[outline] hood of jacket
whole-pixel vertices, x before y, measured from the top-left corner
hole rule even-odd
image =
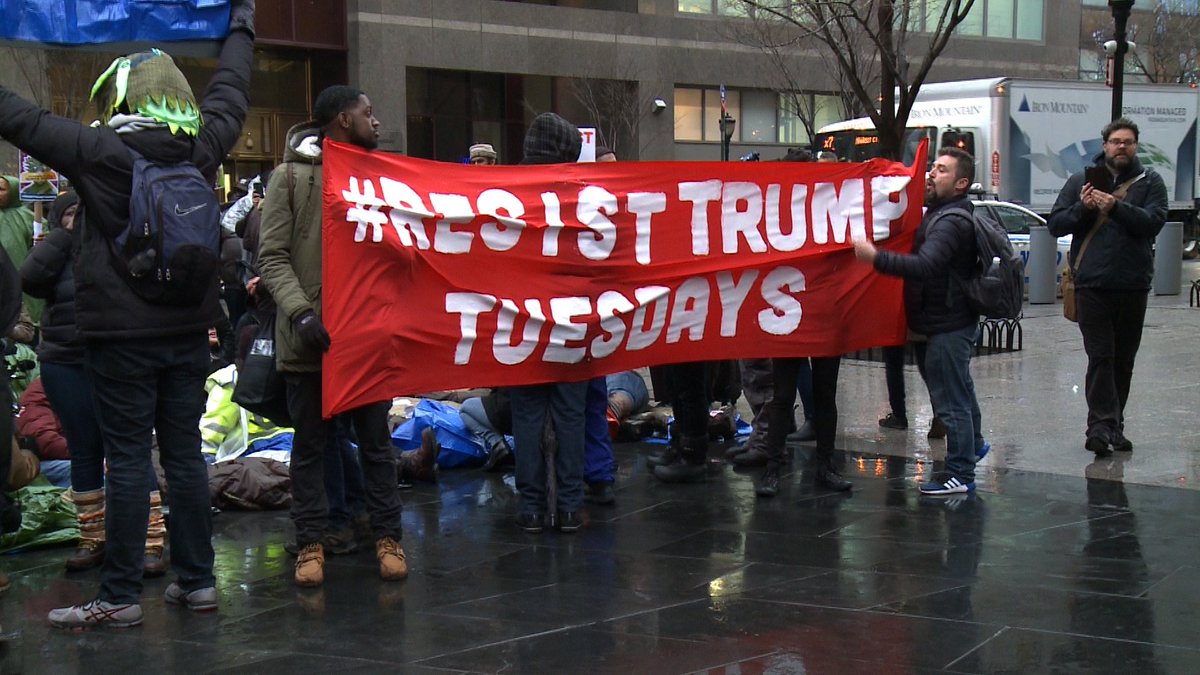
[[[577,161],[581,152],[582,142],[579,129],[573,124],[555,113],[542,113],[536,117],[527,132],[523,144],[523,164],[569,163]]]
[[[294,125],[287,133],[283,158],[283,162],[299,162],[315,164],[321,164],[322,149],[320,138],[320,127],[314,120]]]
[[[19,199],[19,183],[17,177],[5,175],[3,179],[7,182],[8,186],[7,198],[0,204],[0,208],[7,208],[20,206]]]

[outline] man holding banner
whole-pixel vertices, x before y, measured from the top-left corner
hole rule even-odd
[[[905,304],[910,325],[915,332],[928,336],[925,359],[928,387],[933,408],[947,427],[947,453],[945,469],[919,488],[923,494],[949,495],[973,492],[975,462],[986,452],[981,430],[981,416],[969,367],[978,331],[979,314],[971,308],[961,282],[972,275],[976,260],[975,227],[970,215],[973,207],[966,193],[974,178],[974,157],[958,148],[941,148],[927,179],[925,200],[928,210],[917,233],[911,255],[876,249],[868,240],[855,240],[856,256],[884,274],[905,278]]]
[[[313,106],[316,121],[295,126],[285,141],[284,163],[273,172],[262,210],[259,258],[260,275],[276,304],[276,365],[286,378],[289,411],[295,430],[291,464],[292,514],[299,552],[293,577],[297,586],[318,587],[324,582],[325,538],[329,516],[324,464],[327,441],[334,425],[322,415],[322,369],[328,367],[323,354],[341,339],[332,340],[322,321],[323,248],[322,244],[323,198],[323,154],[326,140],[348,143],[369,152],[377,148],[379,124],[366,93],[351,87],[331,86],[320,93]],[[400,580],[409,574],[401,540],[401,510],[395,462],[387,420],[391,397],[381,397],[348,410],[357,438],[366,485],[366,500],[381,576],[385,580]]]
[[[49,113],[0,87],[0,136],[68,177],[83,201],[75,222],[82,231],[75,271],[77,328],[87,341],[84,366],[90,371],[107,463],[106,553],[98,596],[94,601],[51,611],[48,619],[57,628],[134,627],[144,620],[140,602],[149,505],[146,495],[154,480],[149,459],[154,434],[169,485],[171,565],[178,579],[165,590],[166,602],[198,611],[217,610],[207,469],[200,450],[199,420],[205,404],[204,383],[209,362],[207,331],[223,316],[218,300],[216,270],[195,265],[186,296],[149,296],[154,277],[119,255],[115,240],[130,231],[134,177],[146,166],[182,166],[201,186],[214,184],[216,171],[240,135],[249,104],[248,93],[254,41],[254,0],[233,0],[218,67],[199,103],[186,79],[168,54],[156,49],[117,58],[91,90],[99,108],[100,124],[93,128]],[[174,204],[177,215],[211,216],[213,242],[220,230],[215,198],[208,202]],[[135,161],[135,150],[146,162]]]

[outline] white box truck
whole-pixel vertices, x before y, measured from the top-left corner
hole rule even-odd
[[[904,159],[910,162],[920,139],[929,138],[931,151],[946,144],[961,147],[977,157],[976,182],[1000,200],[1021,204],[1042,215],[1049,213],[1066,178],[1090,165],[1102,149],[1100,130],[1111,120],[1112,90],[1100,82],[993,78],[924,84],[909,116]],[[1125,84],[1123,110],[1140,128],[1139,160],[1159,172],[1167,185],[1172,219],[1191,223],[1197,207],[1197,117],[1200,100],[1197,90],[1187,85]],[[834,151],[844,160],[861,161],[878,155],[878,141],[870,118],[859,118],[822,127],[816,136],[817,149]]]

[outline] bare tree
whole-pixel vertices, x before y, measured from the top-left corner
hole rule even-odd
[[[945,49],[953,32],[967,17],[976,0],[738,0],[756,21],[776,22],[796,29],[796,39],[814,39],[831,56],[843,84],[876,125],[882,157],[893,159],[901,158],[906,125],[914,102],[935,61]],[[909,50],[910,27],[921,27],[923,54],[918,62],[910,62]],[[874,72],[878,72],[877,89],[872,86]]]
[[[812,31],[758,12],[747,12],[747,19],[734,19],[722,24],[722,32],[728,40],[759,49],[768,59],[768,78],[773,81],[772,88],[777,91],[785,108],[795,115],[803,126],[809,138],[813,137],[817,129],[818,100],[813,94],[831,94],[838,97],[841,117],[849,118],[865,114],[861,103],[854,95],[829,50],[810,48]],[[806,53],[820,59],[824,71],[831,75],[833,91],[815,89],[803,74],[812,69],[812,63],[800,57]],[[860,75],[870,89],[878,85],[878,62],[871,61]],[[856,46],[846,45],[845,49],[857,52],[864,48],[861,44]],[[741,0],[722,0],[737,3]],[[855,37],[861,41],[861,34]]]
[[[639,138],[640,125],[650,109],[650,102],[640,95],[637,81],[632,77],[622,79],[570,78],[569,87],[572,95],[591,118],[588,122],[597,129],[598,144],[610,148],[620,156],[622,140],[627,139],[636,144]],[[630,71],[624,75],[633,75]]]
[[[1200,33],[1200,14],[1193,0],[1158,0],[1152,11],[1136,13],[1131,19],[1128,29],[1128,39],[1137,45],[1136,50],[1131,50],[1126,57],[1128,66],[1152,83],[1180,83],[1193,84],[1200,81],[1200,45],[1195,37]],[[1110,39],[1112,30],[1111,21],[1105,21],[1105,25],[1092,29],[1091,36],[1098,48]]]

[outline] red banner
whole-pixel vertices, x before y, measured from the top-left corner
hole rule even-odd
[[[870,238],[887,248],[908,251],[920,220],[924,191],[924,150],[911,168],[879,160],[858,164],[759,162],[621,162],[540,166],[469,166],[413,159],[326,141],[324,157],[323,320],[333,339],[324,364],[324,409],[327,415],[399,395],[460,388],[577,380],[646,365],[736,358],[831,355],[905,341],[900,279],[881,276],[853,258],[852,239]]]

